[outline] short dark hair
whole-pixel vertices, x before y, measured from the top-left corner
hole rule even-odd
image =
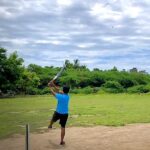
[[[66,94],[68,94],[70,89],[70,87],[66,85],[64,86],[63,87],[63,92]]]

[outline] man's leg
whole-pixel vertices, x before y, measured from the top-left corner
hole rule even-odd
[[[60,144],[63,145],[65,144],[64,140],[65,132],[65,127],[61,127],[61,140]]]
[[[52,118],[48,127],[48,128],[52,128],[53,122],[54,124],[53,118]]]
[[[57,121],[59,118],[58,114],[59,113],[55,112],[54,113],[51,120],[49,125],[48,128],[52,128],[53,123]]]
[[[65,126],[68,118],[68,114],[63,114],[65,115],[61,115],[60,121],[61,127],[61,140],[60,144],[63,145],[65,144],[64,140],[65,132]]]

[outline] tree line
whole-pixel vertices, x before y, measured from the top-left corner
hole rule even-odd
[[[67,66],[61,77],[56,82],[57,85],[60,86],[67,84],[71,87],[71,93],[83,93],[87,94],[94,93],[101,93],[105,92],[112,93],[146,93],[150,92],[150,74],[143,70],[139,72],[137,68],[133,68],[128,71],[124,69],[120,71],[115,67],[109,70],[102,70],[98,68],[94,68],[93,70],[88,69],[85,65],[80,64],[79,60],[77,59],[72,63],[68,60],[65,61]],[[50,93],[47,84],[61,69],[60,67],[51,66],[47,66],[43,67],[35,64],[29,64],[26,68],[24,65],[24,60],[18,56],[17,52],[14,52],[7,56],[7,50],[3,48],[0,48],[0,95],[9,94],[29,94],[33,95],[40,94],[46,94]]]

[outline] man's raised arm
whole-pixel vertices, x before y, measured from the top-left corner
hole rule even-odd
[[[50,90],[53,96],[57,95],[56,94],[56,91],[53,90],[53,86],[51,82],[49,82],[48,85],[50,88]]]
[[[54,81],[56,80],[53,80],[49,82],[49,86],[50,84],[52,88],[53,87],[55,92],[58,93],[62,93],[64,92],[60,91],[59,87],[56,86]]]

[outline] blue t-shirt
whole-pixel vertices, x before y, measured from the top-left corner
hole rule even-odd
[[[57,112],[61,114],[68,114],[68,110],[69,100],[70,99],[68,95],[66,94],[55,93],[57,94],[55,96],[58,101],[56,111]]]

